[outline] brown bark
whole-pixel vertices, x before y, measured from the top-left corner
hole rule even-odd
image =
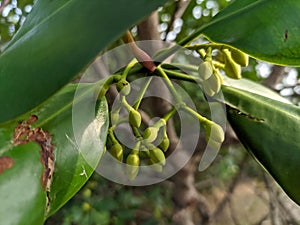
[[[269,76],[265,81],[264,79],[263,85],[272,89],[275,90],[276,86],[283,78],[285,74],[285,68],[284,66],[274,65],[272,68],[271,74]]]

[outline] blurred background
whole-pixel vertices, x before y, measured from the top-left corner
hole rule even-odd
[[[58,212],[47,221],[46,225],[160,225],[177,224],[181,225],[206,224],[216,225],[220,224],[235,225],[275,225],[300,224],[300,208],[288,198],[274,181],[264,170],[247,152],[239,142],[228,124],[226,135],[226,139],[217,158],[209,168],[203,172],[199,172],[197,168],[201,153],[201,146],[188,164],[172,178],[161,183],[149,186],[139,187],[131,187],[114,183],[95,173],[79,193]],[[230,4],[230,0],[180,0],[176,1],[168,1],[166,5],[160,8],[149,17],[130,30],[137,40],[158,39],[173,42],[180,40],[207,22],[223,8]],[[263,84],[287,98],[295,104],[300,106],[300,82],[299,69],[274,65],[251,59],[249,66],[243,69],[243,77]],[[0,9],[1,13],[0,26],[0,45],[2,50],[24,22],[34,4],[34,0],[2,0]],[[197,86],[184,82],[178,82],[194,99],[201,112],[207,111],[207,105],[203,104],[204,98],[202,94],[197,91]],[[121,43],[117,41],[107,49],[117,46]],[[175,127],[180,125],[174,119]]]

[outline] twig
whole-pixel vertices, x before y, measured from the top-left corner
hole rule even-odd
[[[180,0],[176,2],[175,3],[175,8],[173,14],[172,12],[171,18],[168,24],[165,37],[164,40],[165,41],[169,32],[171,31],[174,26],[174,21],[175,23],[176,19],[181,18],[190,2],[190,0],[186,1]]]
[[[281,81],[285,74],[285,66],[273,65],[271,74],[270,74],[268,78],[263,81],[263,85],[272,89],[275,90],[276,85]]]

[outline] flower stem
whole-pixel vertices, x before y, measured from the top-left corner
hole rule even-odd
[[[190,75],[185,74],[180,72],[166,69],[164,69],[165,73],[169,76],[168,77],[181,80],[188,81],[196,83],[200,82],[200,79],[197,77]]]
[[[200,114],[189,107],[185,106],[183,109],[187,112],[191,114],[193,116],[199,119],[201,126],[206,127],[211,121],[205,117],[201,116]]]
[[[149,78],[144,86],[142,87],[140,91],[137,100],[138,98],[137,102],[133,105],[133,107],[136,111],[139,107],[144,95],[145,95],[145,93],[149,86],[153,78],[152,76],[150,77]]]
[[[176,103],[182,103],[181,97],[180,96],[177,92],[175,88],[167,75],[161,67],[162,66],[158,66],[156,69],[159,73],[164,79],[165,83],[169,89],[175,99]]]

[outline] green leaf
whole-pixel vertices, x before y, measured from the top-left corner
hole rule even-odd
[[[51,215],[67,202],[73,195],[77,193],[86,182],[93,172],[98,164],[101,157],[104,152],[104,149],[108,127],[108,107],[105,97],[95,105],[92,104],[96,102],[94,93],[103,81],[97,83],[91,84],[69,85],[49,100],[45,107],[41,107],[36,113],[41,119],[40,124],[54,136],[55,156],[55,170],[50,195],[50,210],[48,215]],[[77,91],[75,101],[72,106],[75,91]],[[76,109],[76,115],[74,112]]]
[[[104,49],[107,45],[118,38],[127,29],[143,17],[150,13],[167,0],[158,0],[154,1],[142,0],[129,1],[121,0],[108,1],[94,0],[85,1],[79,0],[59,0],[49,1],[39,0],[34,6],[32,12],[27,18],[24,24],[0,57],[0,123],[6,121],[26,112],[44,101],[65,85],[94,59],[100,51]]]
[[[247,149],[258,161],[274,178],[289,196],[300,205],[300,181],[299,177],[300,163],[300,144],[299,140],[300,136],[300,107],[280,101],[280,97],[275,100],[273,99],[274,93],[264,94],[270,97],[268,97],[258,94],[261,90],[266,89],[257,84],[251,82],[251,90],[256,89],[258,91],[251,91],[246,90],[242,87],[223,86],[222,90],[225,97],[225,102],[227,105],[227,111],[228,119],[234,130],[241,141]]]
[[[0,160],[0,167],[6,163],[1,158],[8,156],[13,164],[10,168],[5,169],[0,175],[0,200],[1,198],[0,212],[1,224],[11,225],[15,224],[20,225],[34,224],[36,225],[43,224],[46,205],[46,195],[41,183],[41,177],[44,170],[43,166],[40,162],[40,156],[39,152],[41,148],[35,143],[29,143],[25,145],[10,146],[10,149],[3,154],[1,154]]]
[[[71,84],[66,86],[40,106],[29,113],[20,117],[15,121],[4,124],[0,127],[0,149],[4,151],[0,153],[6,154],[10,151],[14,129],[17,125],[17,121],[23,121],[28,119],[29,115],[38,115],[38,120],[30,126],[35,127],[40,127],[51,134],[53,140],[55,161],[55,167],[52,184],[48,195],[51,203],[45,212],[45,204],[38,204],[44,210],[39,211],[43,218],[51,215],[67,202],[87,181],[97,166],[104,151],[105,144],[108,127],[108,107],[105,97],[100,100],[96,100],[97,93],[102,86],[104,79],[94,84]],[[24,187],[26,181],[22,180],[15,180],[15,184],[19,187]],[[35,164],[41,165],[39,156]],[[46,192],[44,189],[43,193],[46,201]],[[39,183],[41,177],[37,174]],[[38,223],[29,223],[33,225]],[[15,193],[11,192],[12,196]],[[23,195],[28,195],[24,192]]]
[[[213,18],[211,22],[202,28],[200,28],[201,32],[214,42],[227,44],[237,48],[247,53],[255,58],[282,65],[300,66],[300,40],[299,42],[300,30],[299,24],[300,18],[299,12],[300,8],[300,2],[292,0],[283,1],[279,0],[246,0],[240,1],[236,0],[230,5]]]

